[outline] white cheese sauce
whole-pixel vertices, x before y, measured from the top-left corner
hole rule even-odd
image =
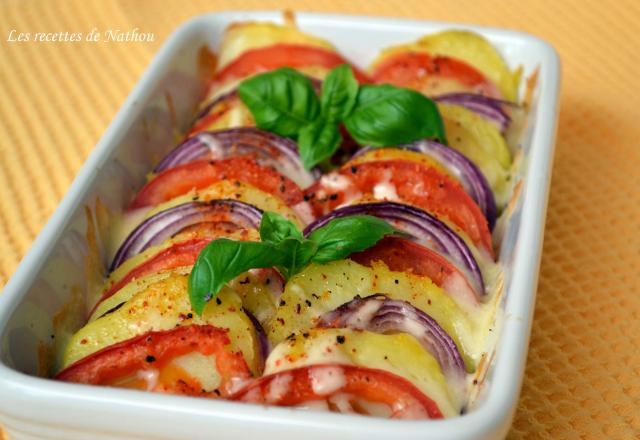
[[[217,159],[225,157],[226,155],[225,149],[223,148],[221,144],[215,137],[210,134],[205,132],[199,134],[198,139],[204,143],[206,147],[210,150],[210,157]]]
[[[292,378],[291,374],[282,373],[278,375],[270,382],[265,398],[266,402],[272,402],[276,403],[280,401],[289,391],[290,385]]]
[[[372,318],[382,305],[382,301],[367,301],[365,304],[358,308],[358,310],[349,317],[346,323],[345,327],[352,328],[364,328],[365,325],[370,322]]]
[[[345,393],[337,393],[328,399],[329,403],[333,405],[340,413],[354,413],[355,411],[351,403],[353,396],[349,394]]]
[[[424,409],[419,405],[411,405],[409,406],[405,405],[403,401],[399,400],[393,404],[392,413],[399,415],[399,418],[406,419],[421,419],[428,418],[426,413]]]
[[[380,182],[376,184],[373,188],[373,197],[378,200],[382,200],[399,201],[399,199],[395,185],[391,182],[392,176],[391,170],[385,170],[382,174],[382,178]]]
[[[322,395],[332,394],[345,386],[347,382],[342,368],[338,366],[328,366],[324,367],[315,367],[309,370],[309,374],[312,388],[315,394]]]
[[[393,415],[392,408],[388,404],[379,402],[375,402],[362,399],[355,399],[355,405],[363,409],[368,414],[372,416],[380,417],[385,418],[389,418]]]
[[[156,369],[145,369],[139,370],[136,374],[136,378],[143,380],[146,384],[146,391],[153,391],[157,387],[158,383],[159,375],[159,371]]]
[[[333,173],[322,176],[320,180],[320,184],[325,188],[334,191],[344,191],[352,185],[352,181],[346,176],[341,175],[336,173]]]

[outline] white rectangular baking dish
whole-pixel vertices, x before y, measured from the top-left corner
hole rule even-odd
[[[70,384],[37,377],[41,357],[52,347],[53,324],[73,326],[82,313],[71,310],[81,300],[86,283],[83,266],[95,258],[104,258],[88,251],[86,230],[92,223],[101,221],[95,211],[97,197],[108,210],[121,210],[133,190],[141,185],[152,164],[175,143],[175,129],[186,128],[204,85],[198,71],[198,51],[205,43],[214,49],[228,23],[239,20],[280,20],[280,12],[226,12],[200,16],[183,25],[168,39],[92,153],[60,205],[0,296],[0,424],[5,426],[11,439],[195,438],[364,439],[492,439],[505,437],[514,413],[523,376],[536,289],[555,136],[560,73],[557,53],[546,43],[528,34],[459,24],[323,14],[297,13],[297,22],[303,30],[330,40],[350,59],[365,67],[381,47],[416,39],[420,35],[448,28],[464,28],[481,33],[497,46],[511,66],[524,65],[526,75],[540,68],[537,92],[531,115],[533,122],[523,141],[522,194],[507,229],[500,257],[505,270],[504,323],[486,385],[475,408],[464,416],[440,421],[396,421],[319,412],[304,412],[283,408],[267,407]]]

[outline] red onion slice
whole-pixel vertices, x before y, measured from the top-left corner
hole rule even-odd
[[[468,277],[471,285],[480,297],[485,294],[483,278],[478,264],[465,242],[452,230],[445,224],[425,211],[412,206],[400,203],[388,202],[370,203],[347,206],[337,209],[307,226],[304,231],[306,237],[313,231],[323,226],[331,220],[337,218],[354,215],[370,215],[384,219],[400,230],[409,234],[419,243],[440,253],[458,266]]]
[[[208,202],[188,202],[160,212],[145,220],[132,231],[117,251],[110,267],[110,273],[128,259],[142,252],[151,246],[159,244],[173,236],[189,226],[212,221],[223,221],[234,224],[240,228],[258,228],[262,215],[262,211],[254,206],[234,200],[215,200]]]
[[[197,113],[191,126],[195,125],[199,120],[207,115],[213,107],[222,103],[225,101],[229,101],[238,97],[238,93],[237,88],[233,88],[233,89],[217,97],[207,104]]]
[[[320,172],[317,168],[310,172],[305,169],[298,153],[296,143],[289,139],[252,127],[244,127],[216,131],[200,132],[179,145],[166,156],[154,169],[155,174],[171,168],[198,160],[213,160],[242,155],[253,155],[261,165],[271,166],[281,173],[289,177],[301,187],[307,187],[319,177]]]
[[[478,205],[480,209],[486,217],[490,230],[494,227],[497,215],[497,210],[494,195],[484,175],[476,165],[459,152],[451,148],[437,142],[429,140],[421,140],[412,143],[393,147],[384,147],[387,148],[396,148],[408,150],[424,154],[436,160],[460,182],[464,189],[469,195]],[[353,157],[358,157],[374,149],[374,147],[365,147],[357,152]]]
[[[323,328],[348,328],[369,331],[382,334],[400,333],[408,333],[415,337],[437,360],[444,374],[465,377],[465,365],[459,350],[454,341],[438,323],[426,313],[405,301],[393,300],[382,294],[375,294],[362,298],[358,295],[352,300],[320,316],[316,326]]]
[[[504,134],[510,123],[511,119],[507,112],[504,110],[504,106],[516,106],[514,103],[489,97],[484,95],[469,93],[452,93],[438,96],[433,99],[437,102],[448,104],[460,105],[486,119],[493,124]]]

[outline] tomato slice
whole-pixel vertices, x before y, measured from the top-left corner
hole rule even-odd
[[[176,394],[212,397],[227,397],[237,383],[251,378],[251,374],[242,354],[230,352],[226,347],[229,343],[228,330],[224,330],[208,325],[180,326],[167,331],[149,332],[126,341],[109,346],[76,362],[59,373],[55,378],[63,381],[88,384],[113,386]],[[198,353],[204,356],[210,356],[211,368],[216,370],[219,377],[219,383],[212,389],[205,389],[201,380],[191,375],[176,362],[181,356]]]
[[[148,275],[184,266],[190,266],[194,265],[197,258],[202,249],[212,240],[218,238],[214,235],[205,237],[191,239],[176,243],[170,247],[159,252],[137,266],[133,268],[104,292],[91,311],[88,316],[92,316],[101,303],[116,293],[130,282],[136,279],[140,279]],[[275,278],[280,280],[283,285],[284,281],[275,269],[254,269],[254,274],[259,279],[263,279],[271,284],[271,279]]]
[[[370,248],[364,251],[352,254],[348,257],[360,264],[371,267],[373,262],[382,261],[390,270],[400,272],[408,272],[418,276],[426,277],[453,296],[462,298],[474,304],[478,304],[478,296],[469,283],[464,273],[448,260],[435,251],[406,239],[395,237],[386,237]]]
[[[157,175],[141,189],[131,205],[132,209],[158,204],[188,192],[193,189],[201,189],[223,180],[233,180],[247,183],[259,189],[277,196],[289,206],[294,206],[303,200],[302,190],[292,181],[271,168],[261,166],[254,160],[247,156],[241,156],[211,161],[197,161],[178,166],[164,171]]]
[[[242,116],[240,126],[245,126],[256,125],[249,110],[242,108],[243,104],[238,95],[234,93],[224,97],[211,107],[207,113],[196,120],[187,134],[188,138],[204,131],[214,131],[233,126],[236,126],[227,119],[228,124],[222,124],[224,117],[229,115],[233,111],[241,112]]]
[[[348,164],[339,170],[325,176],[305,191],[305,197],[312,206],[314,213],[318,217],[327,214],[340,205],[347,204],[363,198],[372,198],[380,200],[393,200],[408,203],[429,211],[437,216],[446,218],[466,233],[475,244],[493,257],[492,241],[487,221],[479,208],[459,183],[436,169],[420,163],[403,160],[369,161],[354,165]]]
[[[308,366],[280,372],[258,378],[234,394],[230,398],[237,401],[284,406],[319,407],[335,412],[349,412],[370,415],[384,415],[390,418],[407,419],[433,419],[442,418],[442,414],[436,404],[407,380],[399,376],[382,370],[365,368],[348,365],[324,364]]]
[[[198,238],[177,243],[155,255],[141,264],[132,269],[118,281],[103,293],[101,297],[89,314],[90,317],[97,307],[105,300],[113,295],[127,284],[135,279],[143,278],[146,275],[182,266],[189,266],[194,264],[200,252],[214,237],[206,237],[204,238]]]
[[[378,66],[372,75],[373,81],[377,83],[387,83],[402,87],[411,88],[432,96],[445,93],[456,92],[466,92],[477,93],[496,98],[501,99],[502,95],[494,84],[490,81],[479,71],[467,63],[450,57],[436,56],[421,52],[404,52],[389,57]]]
[[[250,75],[283,67],[297,68],[307,66],[320,66],[330,69],[343,64],[350,64],[346,59],[334,52],[323,48],[304,45],[288,44],[278,44],[270,46],[248,50],[222,69],[214,78],[210,90],[214,90],[222,84],[230,80],[244,78]],[[369,77],[357,68],[352,66],[353,74],[360,83],[370,82]]]

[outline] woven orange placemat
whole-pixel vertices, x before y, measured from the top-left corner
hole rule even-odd
[[[268,1],[264,0],[148,1],[143,2],[80,0],[54,2],[38,0],[5,0],[0,6],[0,281],[2,287],[59,201],[84,160],[159,47],[176,26],[198,13],[228,9],[284,9],[338,12],[468,22],[527,31],[548,40],[558,49],[563,63],[563,83],[557,152],[554,167],[537,304],[524,385],[510,438],[573,439],[640,438],[640,127],[637,108],[640,97],[640,56],[637,26],[640,21],[640,3],[634,0],[606,4],[599,1],[505,1],[380,0]],[[152,43],[8,42],[12,29],[14,38],[21,32],[89,32],[93,29],[135,29],[156,34]]]

